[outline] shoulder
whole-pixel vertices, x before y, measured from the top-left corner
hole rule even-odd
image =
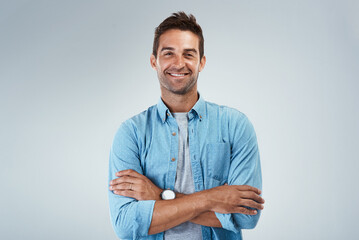
[[[135,115],[121,123],[121,124],[116,134],[116,137],[123,135],[125,135],[135,137],[140,133],[143,132],[150,122],[153,122],[158,116],[156,105],[152,105],[154,106],[150,106],[147,110],[145,110],[140,113]]]
[[[248,117],[242,112],[235,108],[210,102],[205,101],[206,105],[207,111],[209,115],[213,115],[215,114],[219,116],[221,116],[222,120],[227,121],[230,123],[237,123],[242,122],[244,123],[248,121],[249,123]]]
[[[254,128],[252,124],[247,115],[235,108],[227,106],[215,104],[216,103],[206,102],[207,111],[210,121],[213,119],[218,119],[223,127],[228,130],[229,135],[233,137],[238,136],[244,139],[247,139],[255,136]]]

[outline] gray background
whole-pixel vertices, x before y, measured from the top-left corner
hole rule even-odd
[[[174,11],[183,10],[194,14],[204,30],[207,64],[199,79],[199,90],[206,100],[237,108],[250,118],[257,132],[260,147],[266,205],[257,229],[243,231],[244,239],[354,239],[358,234],[358,178],[359,98],[358,94],[359,32],[358,1],[279,0],[271,1],[107,1],[38,1],[17,0],[0,2],[0,104],[1,108],[0,129],[1,163],[0,172],[0,239],[117,239],[110,224],[107,196],[107,173],[109,149],[115,132],[122,121],[156,103],[160,93],[156,73],[150,68],[149,59],[151,52],[154,28]]]

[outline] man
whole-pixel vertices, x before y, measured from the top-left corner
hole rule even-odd
[[[109,197],[112,223],[115,231],[121,239],[242,239],[241,229],[254,228],[258,220],[264,201],[261,196],[261,173],[258,148],[254,129],[245,115],[236,110],[204,101],[197,91],[197,79],[200,71],[204,68],[206,61],[202,31],[193,15],[187,15],[183,12],[178,12],[167,18],[156,28],[152,54],[150,60],[152,68],[157,71],[161,92],[161,97],[158,104],[124,122],[119,129],[114,139],[110,155],[109,178]]]

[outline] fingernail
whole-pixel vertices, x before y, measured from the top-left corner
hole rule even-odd
[[[255,209],[254,214],[257,214],[257,211]]]
[[[114,187],[110,186],[110,190],[114,189],[112,188]]]

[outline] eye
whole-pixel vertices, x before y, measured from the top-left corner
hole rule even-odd
[[[171,52],[167,52],[163,55],[168,56],[169,56],[174,54]]]
[[[186,53],[185,56],[188,57],[193,57],[193,55],[189,53]]]

